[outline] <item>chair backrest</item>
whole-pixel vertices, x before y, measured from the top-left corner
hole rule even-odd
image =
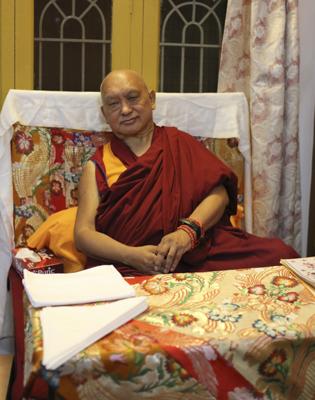
[[[12,138],[12,163],[15,241],[17,245],[23,245],[32,232],[51,214],[62,209],[76,205],[77,201],[77,186],[83,166],[94,152],[96,147],[108,139],[104,133],[108,129],[100,112],[100,101],[98,93],[27,91],[10,91],[9,103],[14,104],[15,114],[6,113],[13,119]],[[246,126],[247,106],[243,94],[165,94],[157,93],[157,108],[154,115],[155,122],[161,125],[172,125],[194,135],[223,160],[228,163],[239,177],[239,204],[245,205],[246,219],[237,222],[242,226],[251,219],[247,209],[250,191],[246,179],[246,167],[248,163],[248,147]]]

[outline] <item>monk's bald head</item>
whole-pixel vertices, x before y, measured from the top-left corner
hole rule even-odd
[[[152,133],[153,127],[153,117],[152,113],[155,103],[155,95],[154,91],[149,91],[142,77],[136,71],[124,69],[125,70],[114,70],[105,77],[100,87],[102,99],[102,110],[106,120],[112,130],[118,137],[144,135],[147,131]]]
[[[142,91],[149,93],[147,86],[143,79],[136,71],[128,69],[123,69],[119,70],[115,70],[106,75],[101,84],[100,88],[101,96],[104,103],[104,98],[115,86],[130,85]]]

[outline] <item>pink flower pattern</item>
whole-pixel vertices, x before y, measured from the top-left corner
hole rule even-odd
[[[258,19],[255,25],[254,32],[254,43],[256,46],[263,45],[265,44],[266,40],[267,31],[266,27],[266,23],[265,19]]]
[[[241,13],[239,13],[232,17],[231,18],[230,22],[227,28],[228,32],[228,35],[229,39],[236,37],[242,30],[242,17]]]
[[[33,142],[31,136],[26,134],[22,131],[17,131],[14,140],[17,152],[23,154],[27,155],[31,153],[32,152],[34,147]]]
[[[250,61],[250,57],[248,53],[246,52],[245,51],[239,59],[236,65],[237,72],[236,70],[236,78],[239,79],[243,79],[249,75]]]

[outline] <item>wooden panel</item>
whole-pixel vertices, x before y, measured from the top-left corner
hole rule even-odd
[[[6,0],[0,0],[0,104],[2,105],[4,99],[9,89],[14,87],[15,82],[14,77],[14,66],[15,62],[14,57],[14,2]]]
[[[113,0],[113,17],[112,22],[113,26],[112,35],[112,70],[116,69],[127,68],[133,69],[143,76],[149,87],[156,90],[158,86],[159,66],[159,32],[160,10],[160,0]]]
[[[34,0],[18,0],[12,1],[4,0],[0,0],[0,102],[2,103],[9,89],[13,88],[22,89],[33,89],[33,73],[34,35],[33,31],[34,19]]]
[[[160,0],[152,0],[144,2],[143,21],[143,59],[142,74],[150,89],[157,90],[159,83],[159,49],[160,37],[159,39],[160,31]]]
[[[131,46],[131,19],[133,0],[113,0],[112,11],[112,70],[117,69],[130,68]]]
[[[15,13],[15,88],[20,89],[33,89],[34,73],[34,0],[16,0]]]
[[[143,10],[144,6],[143,4],[144,0],[133,0],[133,4],[131,16],[131,49],[130,68],[137,71],[141,76],[143,72],[142,68],[143,60]]]

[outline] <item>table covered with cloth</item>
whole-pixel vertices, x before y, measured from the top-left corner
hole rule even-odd
[[[188,399],[226,399],[231,400],[262,399],[309,400],[314,398],[315,388],[315,291],[283,266],[198,273],[169,274],[146,277],[126,278],[136,289],[137,295],[148,295],[149,309],[135,319],[90,346],[54,371],[48,371],[41,365],[42,353],[42,340],[39,311],[32,308],[25,296],[25,356],[24,387],[29,394],[37,378],[44,379],[62,399],[129,399]]]

